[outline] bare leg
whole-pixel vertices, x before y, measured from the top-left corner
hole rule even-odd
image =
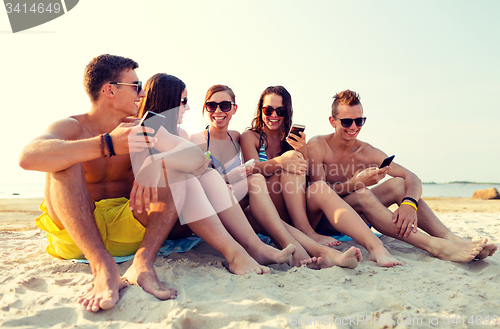
[[[49,215],[60,229],[65,228],[88,260],[95,280],[92,289],[83,297],[78,300],[88,311],[96,312],[102,309],[110,309],[116,304],[119,298],[119,291],[127,285],[121,280],[115,261],[106,249],[96,225],[94,215],[94,204],[87,187],[82,164],[78,164],[60,172],[52,173],[47,173],[45,196]]]
[[[308,210],[312,218],[315,214],[324,213],[327,217],[329,221],[338,231],[348,235],[367,249],[370,254],[370,260],[376,261],[379,266],[390,267],[403,264],[392,256],[383,245],[383,244],[373,233],[353,209],[345,202],[323,181],[319,181],[310,185],[307,192],[308,202]]]
[[[259,174],[250,175],[247,180],[242,180],[232,186],[233,193],[239,190],[238,184],[247,184],[250,205],[251,217],[257,224],[264,234],[269,235],[277,246],[282,249],[291,244],[295,245],[295,250],[292,256],[291,266],[299,266],[302,261],[307,261],[311,258],[302,246],[291,235],[285,227],[269,195],[266,184],[265,178]]]
[[[366,217],[373,226],[381,233],[411,244],[427,251],[439,259],[460,262],[467,262],[473,259],[482,251],[488,239],[480,241],[467,242],[463,241],[452,241],[445,239],[434,237],[424,234],[419,231],[410,233],[408,237],[400,237],[396,233],[396,225],[392,220],[392,214],[375,196],[369,189],[362,188],[345,197],[344,200],[350,205],[359,213]]]
[[[305,195],[306,183],[305,176],[292,174],[285,171],[283,171],[279,174],[280,182],[280,192],[282,196],[289,215],[294,226],[319,243],[329,247],[331,246],[340,245],[340,242],[333,238],[328,236],[321,235],[315,232],[307,216],[306,209],[306,193]],[[277,184],[274,184],[273,189],[276,189]]]
[[[210,202],[207,198],[204,190],[198,179],[192,178],[187,181],[187,192],[190,197],[186,201],[183,213],[187,221],[189,226],[193,231],[210,245],[223,254],[229,264],[229,270],[234,273],[242,275],[253,272],[260,274],[269,273],[268,267],[261,266],[258,262],[264,263],[285,262],[289,261],[293,252],[293,246],[281,251],[266,245],[261,241],[253,231],[237,203],[220,213],[228,221],[234,223],[227,223],[229,227],[225,227],[215,213]],[[226,193],[226,185],[221,179],[219,174],[215,172],[216,177],[222,181],[222,189],[217,183],[211,184],[211,188],[206,191],[208,195],[212,194],[215,198],[221,198],[221,195]],[[191,218],[201,218],[200,212],[205,212],[210,215],[202,219],[191,221]],[[242,222],[235,211],[238,207],[244,217]],[[242,239],[241,245],[234,240]],[[225,206],[218,200],[218,206]],[[234,201],[226,201],[230,204]],[[210,180],[207,176],[205,180]],[[234,217],[228,217],[233,215],[237,215]],[[229,233],[233,234],[234,238]]]
[[[163,188],[158,188],[158,202],[156,205],[152,204],[149,213],[139,213],[134,209],[134,215],[146,228],[144,239],[134,258],[133,263],[122,277],[128,282],[140,286],[145,291],[162,300],[177,297],[177,291],[169,288],[160,281],[154,268],[154,262],[159,249],[179,217],[176,207],[182,207],[185,199],[186,191],[185,182],[186,174],[169,170],[167,172],[169,179],[173,181],[173,176],[177,176],[179,182]],[[177,204],[173,203],[175,197]]]
[[[419,205],[417,213],[418,223],[418,227],[432,236],[458,242],[468,241],[458,236],[452,232],[443,224],[422,198],[418,200]],[[405,195],[405,191],[404,180],[401,178],[392,178],[377,186],[370,190],[377,197],[384,206],[388,207],[393,204],[397,204],[400,205],[401,201]],[[496,252],[497,248],[496,244],[488,244],[483,249],[475,258],[482,259],[491,256]]]

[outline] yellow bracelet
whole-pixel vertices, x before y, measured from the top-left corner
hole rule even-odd
[[[408,205],[412,206],[415,210],[416,212],[417,210],[417,206],[415,204],[408,202],[402,202],[401,205]]]

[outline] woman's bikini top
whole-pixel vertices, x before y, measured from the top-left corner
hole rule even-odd
[[[258,151],[259,159],[260,162],[268,161],[268,160],[265,147],[265,140],[263,135],[261,135],[261,144]]]
[[[222,175],[224,175],[228,173],[233,169],[241,165],[241,160],[239,154],[240,153],[231,136],[228,131],[227,134],[229,137],[236,151],[236,155],[232,161],[228,166],[224,166],[221,162],[212,155],[210,155],[211,162],[211,166],[215,169]],[[208,127],[206,128],[207,132],[207,147],[206,151],[209,151],[210,145],[210,132]]]

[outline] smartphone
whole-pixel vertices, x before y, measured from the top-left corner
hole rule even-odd
[[[297,141],[294,137],[290,135],[292,133],[298,136],[300,136],[299,132],[304,132],[305,128],[305,125],[295,124],[293,124],[289,132],[288,137],[290,137],[292,140]]]
[[[381,169],[385,167],[390,165],[393,160],[395,156],[396,155],[391,155],[393,156],[390,156],[383,160],[382,164],[380,165],[379,169]]]
[[[158,131],[165,121],[166,117],[160,114],[155,113],[150,111],[147,111],[141,120],[140,123],[141,126],[149,127],[154,129],[154,134],[144,133],[143,133],[145,136],[154,137]]]
[[[255,159],[251,158],[253,159],[251,159],[244,163],[245,168],[249,168],[255,161]]]

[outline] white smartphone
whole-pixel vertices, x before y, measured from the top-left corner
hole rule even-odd
[[[255,159],[251,158],[253,159],[251,159],[244,163],[245,168],[249,168],[255,161]]]

